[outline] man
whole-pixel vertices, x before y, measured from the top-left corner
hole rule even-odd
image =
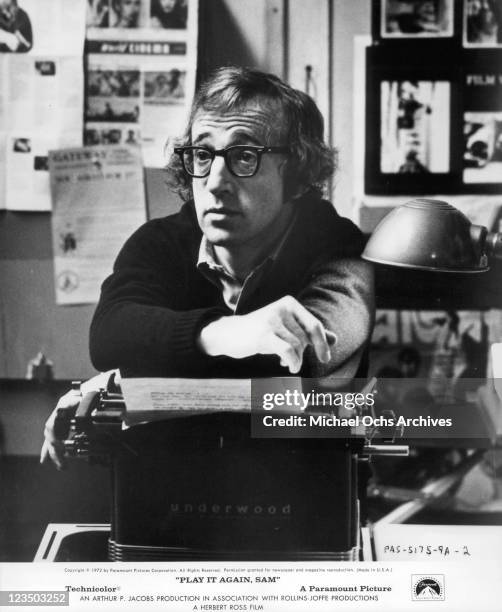
[[[323,118],[312,99],[273,76],[244,68],[222,68],[202,87],[195,98],[185,135],[175,150],[169,166],[181,195],[187,200],[178,214],[146,223],[126,242],[116,261],[113,273],[103,284],[101,297],[91,326],[90,341],[91,358],[98,371],[119,368],[123,376],[256,377],[296,374],[306,377],[336,376],[355,377],[370,334],[373,321],[372,269],[358,257],[363,247],[362,235],[351,222],[338,216],[333,207],[321,198],[321,187],[334,170],[334,153],[323,141]],[[50,421],[42,456],[58,459]]]

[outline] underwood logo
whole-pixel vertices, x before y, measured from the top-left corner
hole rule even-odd
[[[184,514],[186,515],[193,514],[212,516],[288,516],[292,514],[291,504],[287,504],[282,506],[273,505],[231,504],[222,504],[201,502],[203,503],[171,503],[169,506],[170,513],[179,515]]]

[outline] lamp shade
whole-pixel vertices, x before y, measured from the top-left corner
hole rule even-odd
[[[401,206],[394,209],[378,224],[367,244],[362,257],[371,262],[409,268],[445,272],[482,272],[488,270],[487,258],[484,252],[486,229],[479,226],[472,225],[468,218],[456,208],[443,201],[428,199],[414,199]]]

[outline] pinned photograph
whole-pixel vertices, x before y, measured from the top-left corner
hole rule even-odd
[[[465,112],[464,117],[464,144],[463,167],[463,183],[502,183],[502,112]]]
[[[502,0],[464,0],[464,45],[468,47],[498,47],[502,46]]]
[[[453,36],[453,0],[381,0],[381,38],[420,37],[444,37]]]
[[[445,81],[382,81],[381,86],[381,134],[380,169],[382,173],[407,174],[448,173],[450,168],[449,142],[450,136],[450,83]]]

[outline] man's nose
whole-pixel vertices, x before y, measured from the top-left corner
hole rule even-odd
[[[209,174],[207,178],[206,187],[210,192],[214,194],[227,189],[229,184],[230,176],[225,160],[222,156],[215,156],[212,163]]]

